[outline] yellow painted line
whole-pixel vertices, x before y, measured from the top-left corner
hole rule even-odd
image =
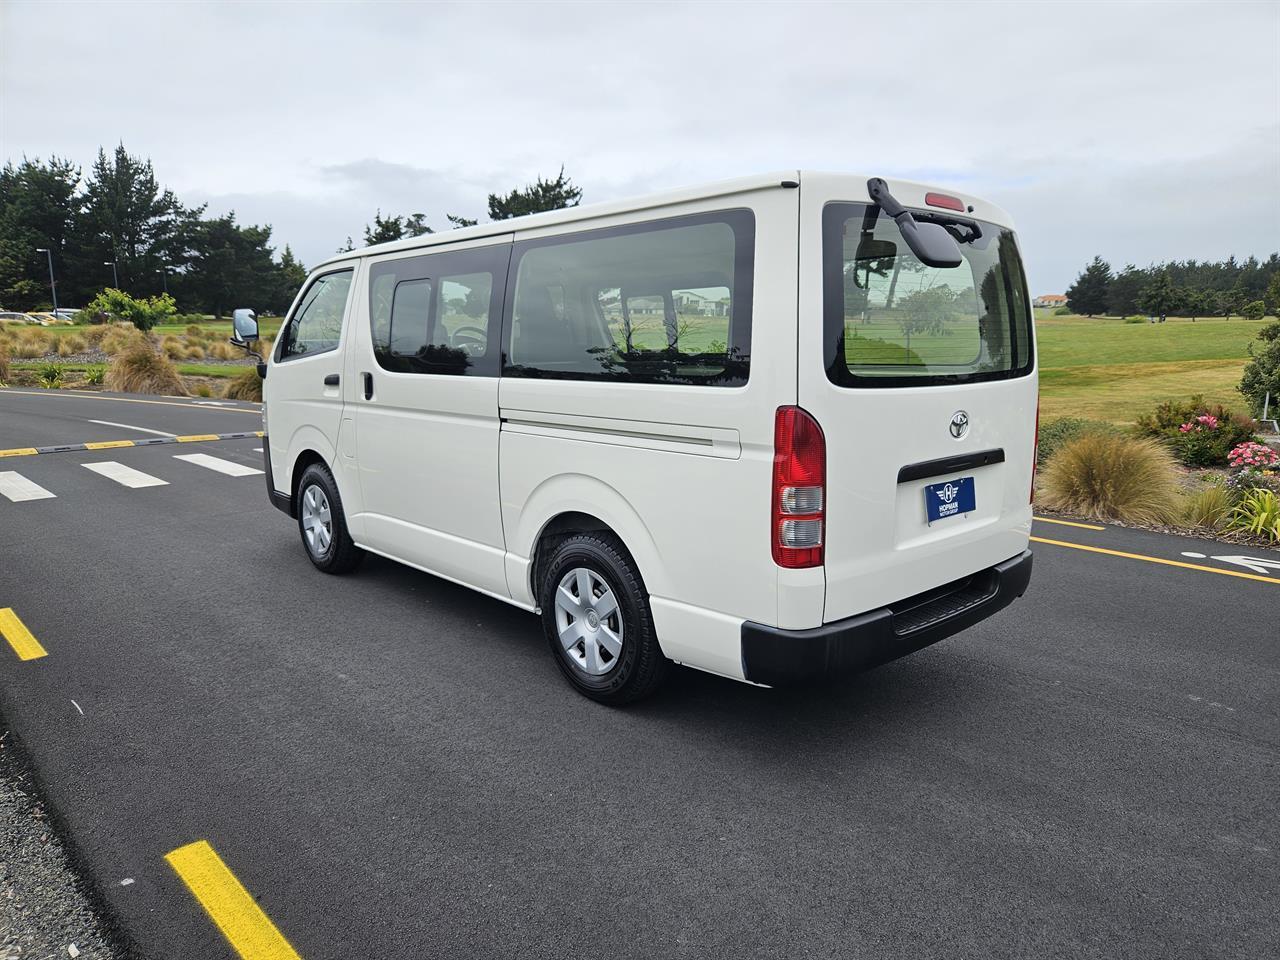
[[[1273,578],[1255,574],[1217,568],[1196,564],[1143,555],[1033,536],[1029,539],[1034,542],[1070,548],[1090,552],[1205,572],[1280,585],[1280,579]]]
[[[1098,531],[1104,531],[1106,527],[1099,525],[1067,521],[1044,517],[1036,516],[1033,519],[1038,522],[1048,523]]]
[[[38,452],[36,448],[13,448],[9,449],[0,450],[0,458],[36,455]]]
[[[0,632],[21,660],[28,661],[46,656],[47,652],[13,610],[13,608],[0,608]]]
[[[178,436],[174,439],[180,443],[196,442],[218,440],[220,435],[214,434],[204,434],[202,435],[194,435]]]
[[[114,440],[116,441],[90,442],[85,444],[86,449],[92,450],[134,446],[135,442],[131,440]]]
[[[210,845],[203,839],[172,851],[164,858],[177,873],[214,923],[243,960],[301,960],[296,952]]]
[[[97,392],[63,390],[53,391],[26,391],[9,388],[3,391],[3,395],[17,395],[79,399],[89,398],[102,401],[123,402],[156,405],[165,405],[209,411],[248,413],[260,415],[260,405],[252,408],[234,407],[220,407],[181,402],[174,400],[150,400],[135,398],[104,396]]]

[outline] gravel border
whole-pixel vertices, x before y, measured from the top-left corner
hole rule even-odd
[[[0,960],[65,960],[76,956],[85,960],[123,960],[129,954],[114,945],[88,894],[88,884],[76,874],[36,787],[22,749],[6,726],[0,737],[0,865]]]

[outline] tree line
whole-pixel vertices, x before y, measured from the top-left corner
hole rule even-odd
[[[1086,315],[1137,316],[1222,317],[1255,313],[1260,308],[1271,314],[1280,313],[1280,254],[1272,253],[1264,262],[1252,256],[1241,262],[1233,256],[1224,261],[1214,262],[1189,260],[1155,264],[1142,268],[1129,264],[1117,272],[1098,255],[1083,269],[1066,293],[1070,312]]]
[[[114,287],[140,298],[169,292],[183,311],[226,315],[234,307],[251,305],[263,313],[283,313],[306,278],[307,270],[287,245],[278,253],[271,243],[272,226],[238,224],[234,211],[221,216],[208,216],[207,205],[188,207],[158,181],[150,160],[129,154],[122,143],[110,153],[102,149],[87,173],[73,162],[56,157],[8,162],[0,171],[0,309],[26,311],[52,307],[49,270],[51,258],[59,306],[82,307],[104,289]],[[488,215],[494,220],[578,204],[582,193],[560,169],[559,177],[488,197]],[[424,214],[383,216],[380,209],[363,235],[367,244],[432,233]],[[472,225],[477,221],[448,214],[454,227]]]

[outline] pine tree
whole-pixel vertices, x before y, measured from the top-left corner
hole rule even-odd
[[[1112,280],[1111,267],[1099,256],[1095,256],[1093,260],[1079,276],[1075,282],[1066,292],[1069,306],[1074,313],[1091,317],[1104,312],[1107,307],[1109,290]]]
[[[488,211],[490,219],[496,221],[542,212],[576,206],[580,203],[583,191],[567,177],[562,166],[555,180],[544,180],[540,177],[531,185],[519,190],[512,190],[505,198],[491,193],[488,198]]]

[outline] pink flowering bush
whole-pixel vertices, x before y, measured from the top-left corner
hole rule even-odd
[[[1230,451],[1227,458],[1230,466],[1237,469],[1253,469],[1263,470],[1280,467],[1280,454],[1267,445],[1253,441],[1249,441],[1238,445]]]
[[[1226,462],[1228,451],[1245,442],[1253,440],[1253,423],[1218,404],[1207,404],[1202,396],[1197,395],[1182,401],[1167,401],[1158,405],[1153,412],[1139,417],[1137,423],[1138,433],[1166,442],[1180,461],[1187,466],[1220,466]]]

